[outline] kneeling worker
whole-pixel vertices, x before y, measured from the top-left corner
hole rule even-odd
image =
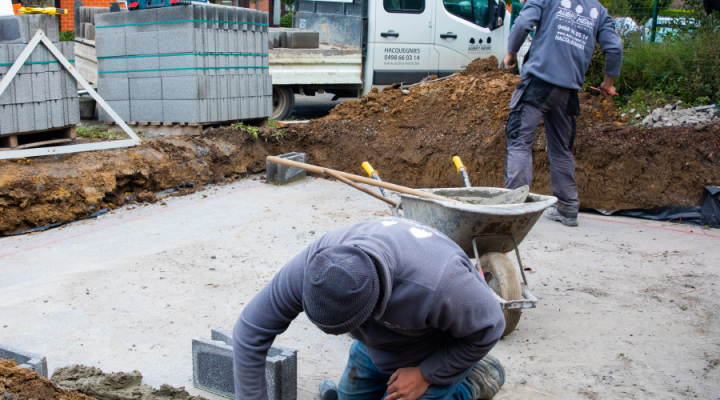
[[[266,287],[261,290],[244,309],[234,328],[234,372],[236,398],[244,400],[266,400],[265,358],[276,336],[284,332],[301,311],[323,332],[334,335],[348,333],[357,340],[351,345],[348,363],[338,386],[339,398],[343,400],[393,400],[439,399],[475,400],[492,398],[504,383],[505,373],[501,363],[487,355],[500,338],[505,326],[502,312],[482,276],[459,246],[442,233],[406,219],[387,218],[365,222],[331,231],[310,245],[283,267]]]
[[[576,127],[575,118],[580,112],[578,92],[583,86],[586,72],[590,64],[597,41],[606,54],[605,79],[600,88],[606,96],[615,95],[614,80],[620,73],[623,55],[622,42],[607,11],[598,0],[528,0],[517,18],[508,38],[508,53],[504,61],[505,67],[512,70],[517,64],[517,54],[530,31],[536,30],[528,55],[522,69],[521,81],[512,97],[506,130],[507,164],[505,175],[506,188],[515,189],[525,185],[531,185],[533,164],[532,159],[532,147],[537,127],[543,118],[545,125],[552,195],[558,198],[557,206],[546,211],[546,216],[567,226],[577,226],[579,202],[575,177],[575,165],[572,150]]]

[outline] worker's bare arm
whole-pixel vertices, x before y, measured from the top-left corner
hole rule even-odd
[[[517,66],[517,54],[506,54],[505,58],[504,59],[504,65],[506,69],[511,70]]]
[[[606,76],[604,81],[601,85],[600,88],[603,94],[607,96],[614,96],[616,93],[615,89],[614,84],[616,77]]]

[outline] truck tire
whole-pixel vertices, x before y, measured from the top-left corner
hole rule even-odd
[[[283,86],[273,85],[273,111],[271,120],[284,120],[289,118],[292,114],[295,102],[293,90],[288,86]]]
[[[519,278],[514,266],[507,256],[501,253],[488,253],[480,257],[480,264],[488,286],[499,296],[507,301],[522,299],[522,290]],[[521,309],[508,309],[502,311],[505,319],[506,325],[505,329],[502,335],[504,337],[514,331],[521,317]]]

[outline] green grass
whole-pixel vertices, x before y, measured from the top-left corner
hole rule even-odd
[[[76,134],[78,136],[90,139],[109,139],[111,140],[122,139],[126,137],[125,133],[117,132],[108,132],[108,125],[90,125],[88,126],[81,126],[76,129]]]
[[[259,128],[247,125],[241,122],[233,124],[232,123],[231,127],[233,130],[246,132],[251,134],[253,137],[257,139],[259,135]]]

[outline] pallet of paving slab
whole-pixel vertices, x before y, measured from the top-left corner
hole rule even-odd
[[[194,123],[159,122],[131,121],[126,122],[134,131],[149,132],[164,134],[169,136],[180,135],[200,136],[206,129],[221,126],[226,126],[241,122],[249,126],[264,127],[268,126],[269,119],[267,118],[259,118],[243,120],[237,120],[216,122]],[[110,132],[123,130],[117,124],[105,122],[109,127]]]
[[[16,134],[4,135],[0,135],[0,150],[16,150],[33,148],[50,145],[70,143],[76,139],[76,125],[69,125],[61,128],[24,132]]]

